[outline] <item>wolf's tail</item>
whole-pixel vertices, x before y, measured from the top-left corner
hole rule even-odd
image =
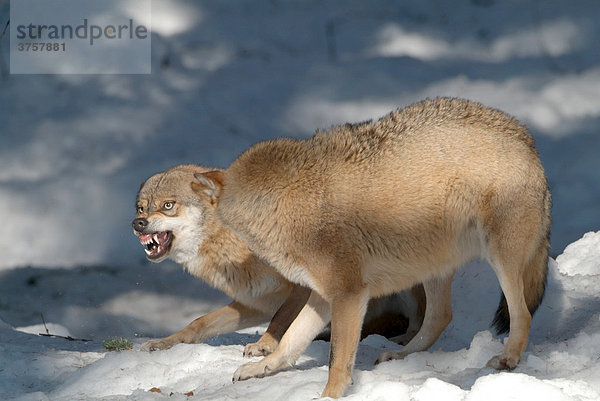
[[[525,300],[529,311],[532,316],[535,312],[542,301],[545,291],[547,276],[548,258],[549,240],[548,242],[549,232],[547,236],[542,242],[526,266],[523,275],[523,284]],[[498,334],[508,333],[510,329],[510,318],[505,295],[502,293],[500,301],[493,320],[491,324],[495,329]]]

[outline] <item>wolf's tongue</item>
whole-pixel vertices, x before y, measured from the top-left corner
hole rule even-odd
[[[166,232],[161,232],[156,235],[156,238],[160,244],[164,243],[166,241],[168,237],[168,233]]]

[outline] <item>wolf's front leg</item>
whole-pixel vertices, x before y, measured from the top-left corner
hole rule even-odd
[[[311,293],[310,288],[294,285],[290,294],[273,317],[264,335],[255,343],[251,343],[247,344],[244,350],[244,356],[266,356],[273,352],[276,348],[280,340],[306,303]]]
[[[233,381],[244,380],[255,377],[262,377],[273,374],[278,371],[294,364],[299,356],[308,346],[312,341],[330,321],[330,310],[329,303],[323,299],[320,295],[313,291],[305,305],[285,333],[275,351],[258,362],[249,362],[239,367],[235,372],[233,377]]]
[[[338,398],[342,396],[345,390],[352,381],[352,372],[358,345],[360,338],[361,329],[369,298],[369,289],[365,287],[351,293],[345,293],[335,298],[332,302],[331,307],[332,311],[330,355],[329,362],[329,375],[327,384],[321,396],[325,397]]]
[[[150,341],[142,346],[142,350],[149,351],[163,350],[168,349],[180,343],[185,343],[192,344],[199,343],[211,337],[222,334],[229,333],[233,331],[262,324],[270,318],[264,313],[235,301],[208,314],[196,319],[183,329],[167,337],[161,339]]]

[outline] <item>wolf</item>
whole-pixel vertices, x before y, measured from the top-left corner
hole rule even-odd
[[[141,185],[136,199],[136,217],[132,223],[134,233],[139,239],[149,260],[158,263],[168,258],[182,265],[188,272],[227,294],[233,302],[193,321],[185,328],[167,337],[147,342],[142,348],[151,351],[167,349],[179,343],[199,343],[214,336],[257,325],[271,321],[266,331],[256,343],[247,344],[244,350],[244,356],[266,355],[274,350],[283,334],[306,302],[311,292],[310,288],[292,283],[256,255],[240,237],[217,221],[214,211],[216,205],[213,199],[200,190],[193,175],[215,170],[197,165],[180,165],[152,176]],[[424,314],[424,292],[421,286],[411,291],[375,300],[370,304],[363,336],[374,333],[383,334],[400,343],[406,343],[419,330]]]
[[[284,138],[258,143],[241,154],[227,169],[196,175],[202,190],[217,203],[216,216],[243,239],[254,251],[290,281],[312,289],[309,299],[282,338],[274,352],[259,361],[242,365],[234,374],[234,381],[269,375],[293,364],[317,333],[331,320],[329,375],[322,397],[339,398],[350,383],[360,331],[368,300],[402,290],[423,282],[426,296],[425,316],[420,330],[402,350],[383,353],[376,362],[400,358],[412,352],[425,350],[437,339],[452,317],[450,297],[452,277],[458,268],[474,258],[486,258],[496,274],[503,292],[493,323],[499,332],[510,332],[503,353],[490,359],[487,365],[497,369],[514,369],[527,344],[532,316],[544,296],[551,220],[551,195],[535,144],[526,127],[508,114],[476,102],[453,98],[427,99],[392,112],[378,120],[335,126],[306,139]]]

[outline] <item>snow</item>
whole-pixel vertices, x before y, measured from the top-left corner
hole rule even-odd
[[[225,297],[194,280],[188,280],[178,267],[169,263],[134,268],[21,269],[6,271],[0,276],[0,311],[6,320],[31,320],[37,311],[43,311],[51,334],[92,339],[87,343],[36,335],[46,332],[43,323],[15,328],[0,320],[0,398],[24,400],[158,400],[271,399],[304,400],[318,397],[327,379],[329,343],[315,340],[293,367],[268,378],[232,383],[231,378],[236,368],[247,360],[242,356],[244,345],[259,338],[264,326],[213,338],[202,344],[180,344],[168,350],[150,353],[139,350],[149,336],[156,337],[178,330],[199,315],[228,302]],[[371,335],[360,342],[353,379],[344,400],[526,400],[532,397],[554,400],[600,400],[600,299],[596,291],[600,286],[600,258],[590,258],[591,253],[598,255],[600,232],[589,232],[567,248],[556,260],[549,261],[549,280],[545,298],[534,317],[529,344],[518,367],[512,372],[499,372],[485,366],[491,357],[502,352],[506,338],[493,336],[488,329],[498,298],[498,286],[491,268],[482,262],[473,262],[458,273],[453,284],[453,320],[431,350],[410,355],[404,359],[373,365],[378,353],[401,347],[379,335]],[[109,353],[101,347],[101,340],[113,335],[123,335],[134,340],[134,350]],[[34,290],[35,297],[24,294],[27,286]],[[68,283],[77,283],[78,290],[65,288]],[[82,305],[86,312],[73,310],[74,304]],[[573,274],[583,267],[587,274]],[[9,313],[14,308],[19,316]]]
[[[568,246],[564,251],[557,259],[559,266],[559,271],[563,274],[572,276],[576,274],[593,276],[600,274],[600,265],[598,262],[600,259],[600,233],[589,232],[584,235],[582,239]]]
[[[600,181],[600,68],[598,4],[584,0],[539,2],[480,0],[441,2],[414,0],[269,2],[160,0],[153,2],[152,75],[8,75],[8,36],[0,41],[0,191],[2,258],[0,265],[0,399],[41,400],[135,400],[271,399],[304,400],[318,396],[327,379],[328,344],[316,340],[301,357],[296,367],[264,379],[231,383],[231,375],[243,361],[243,345],[259,338],[264,326],[220,336],[198,345],[182,345],[152,354],[139,351],[145,340],[174,333],[199,316],[229,302],[226,296],[193,279],[172,263],[149,265],[130,227],[138,185],[154,173],[183,162],[225,167],[253,142],[283,136],[305,137],[322,126],[374,118],[422,98],[445,95],[469,98],[509,112],[528,125],[537,143],[553,196],[552,254],[546,298],[533,319],[530,343],[517,370],[503,374],[484,367],[488,359],[501,351],[504,341],[487,331],[500,294],[496,279],[489,266],[476,261],[456,274],[453,293],[454,319],[430,351],[374,366],[377,354],[399,346],[375,335],[361,341],[353,381],[344,398],[358,400],[486,400],[501,399],[600,400]],[[100,342],[113,335],[133,339],[135,349],[118,353],[104,351]],[[93,340],[87,343],[37,335],[46,332],[41,313],[51,333]],[[8,17],[8,2],[0,2],[0,31]]]

